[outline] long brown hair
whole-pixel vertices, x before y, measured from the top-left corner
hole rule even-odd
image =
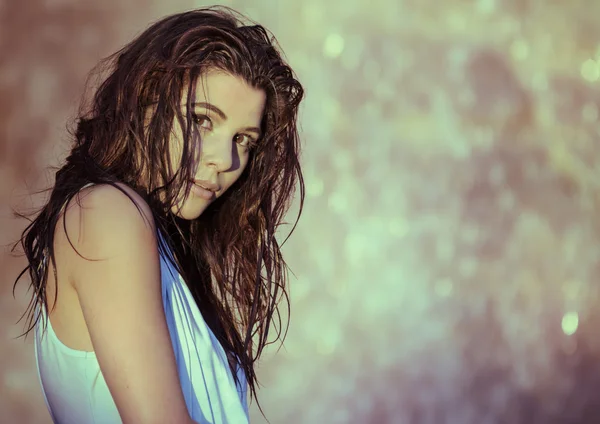
[[[74,144],[65,164],[57,171],[49,200],[24,231],[20,240],[29,264],[17,277],[15,284],[28,272],[33,293],[27,312],[29,333],[39,321],[38,306],[49,312],[46,288],[48,277],[48,260],[52,261],[55,278],[57,272],[53,247],[54,233],[62,208],[87,184],[128,184],[148,202],[160,231],[174,255],[174,262],[190,289],[206,321],[226,351],[235,380],[238,363],[245,372],[252,397],[256,398],[257,382],[254,365],[266,345],[274,314],[278,316],[277,339],[284,340],[278,306],[283,298],[290,309],[286,290],[288,270],[275,235],[288,209],[297,185],[300,190],[300,212],[304,199],[304,187],[299,160],[298,109],[304,90],[282,57],[273,36],[260,25],[243,23],[248,20],[227,7],[212,7],[169,16],[155,23],[124,48],[103,61],[97,69],[108,69],[110,73],[98,88],[89,104],[83,103],[73,134]],[[253,87],[264,90],[266,97],[261,139],[251,151],[248,165],[239,179],[196,220],[186,221],[173,215],[169,209],[179,191],[193,176],[195,132],[191,106],[194,89],[188,90],[187,99],[182,99],[185,86],[195,87],[199,77],[214,69],[240,77]],[[171,131],[175,118],[183,126],[184,144],[180,169],[172,171],[169,156]],[[151,103],[153,112],[148,122],[144,115]],[[186,101],[188,107],[182,110],[181,101]]]

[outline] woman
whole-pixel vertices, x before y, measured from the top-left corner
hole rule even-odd
[[[56,423],[248,423],[246,388],[256,397],[255,363],[265,344],[278,301],[285,292],[287,270],[275,234],[289,206],[295,187],[299,182],[301,206],[305,194],[300,166],[297,112],[304,91],[263,26],[245,26],[233,11],[223,8],[209,8],[171,16],[156,23],[108,60],[111,72],[98,89],[89,108],[78,118],[72,151],[59,171],[49,201],[24,232],[21,241],[29,263],[16,282],[28,271],[34,293],[28,311],[29,331],[35,330],[36,359],[48,407]]]

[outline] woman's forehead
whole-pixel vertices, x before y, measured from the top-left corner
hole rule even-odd
[[[223,71],[213,70],[202,75],[196,80],[194,95],[190,102],[195,103],[208,103],[213,104],[224,111],[228,114],[236,115],[236,111],[242,113],[249,110],[262,114],[266,98],[265,91],[251,86],[242,78]],[[186,101],[189,93],[189,83],[184,87],[183,94],[183,100]]]

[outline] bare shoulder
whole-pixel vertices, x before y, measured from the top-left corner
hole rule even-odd
[[[112,186],[101,185],[82,190],[66,209],[65,216],[66,230],[74,248],[69,254],[70,277],[94,351],[110,392],[124,422],[138,423],[190,422],[179,380],[162,301],[160,263],[154,223],[149,207],[134,191],[122,185],[124,192]]]
[[[116,187],[106,184],[88,187],[82,190],[69,202],[64,213],[64,220],[59,231],[68,237],[64,237],[66,242],[73,248],[71,254],[89,259],[103,259],[133,249],[156,249],[155,230],[154,220],[150,208],[140,195],[128,186],[121,184]]]
[[[116,187],[108,184],[92,185],[81,190],[76,196],[81,206],[86,208],[108,212],[117,208],[117,212],[126,212],[138,208],[142,209],[138,212],[144,213],[147,217],[151,216],[150,208],[139,194],[127,185],[117,182]]]

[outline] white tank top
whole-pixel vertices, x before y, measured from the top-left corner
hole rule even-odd
[[[204,320],[185,282],[170,261],[160,254],[162,296],[164,309],[178,368],[179,377],[188,410],[193,420],[202,424],[249,424],[247,398],[247,382],[243,369],[237,368],[240,387],[236,386],[224,350]],[[48,319],[45,333],[41,322],[46,318],[43,313],[35,329],[35,354],[39,377],[48,408],[54,422],[60,424],[122,424],[118,411],[102,375],[95,353],[73,350],[62,343],[56,335]]]

